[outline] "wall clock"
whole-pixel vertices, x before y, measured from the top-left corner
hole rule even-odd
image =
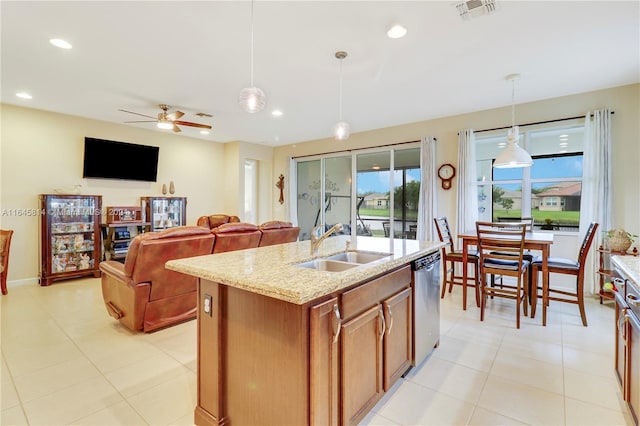
[[[451,189],[453,176],[454,178],[456,174],[455,167],[449,163],[445,163],[439,167],[438,171],[438,175],[442,181],[441,183],[443,190],[447,190]]]

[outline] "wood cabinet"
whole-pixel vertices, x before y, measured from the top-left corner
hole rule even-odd
[[[342,329],[342,322],[337,297],[310,308],[310,424],[334,426],[339,424],[339,340]]]
[[[187,199],[184,197],[141,197],[141,204],[143,215],[143,222],[150,222],[150,231],[158,231],[178,226],[182,226],[186,225],[186,211]]]
[[[342,424],[358,424],[387,390],[410,368],[412,359],[412,305],[411,272],[408,266],[371,281],[344,293],[341,297],[345,322],[342,331],[341,370]]]
[[[71,195],[39,194],[41,214],[40,231],[40,285],[45,286],[50,285],[53,281],[91,275],[95,277],[100,277],[99,263],[101,258],[101,236],[100,232],[101,214],[101,196],[93,195]]]
[[[224,424],[247,425],[285,424],[338,425],[357,424],[411,365],[412,332],[412,295],[410,266],[405,266],[340,293],[331,294],[303,305],[299,305],[203,279],[198,282],[198,404],[195,411],[195,424],[200,425],[219,425]]]
[[[129,245],[131,241],[136,235],[149,231],[150,223],[142,221],[142,209],[138,206],[120,206],[118,207],[107,207],[106,210],[107,223],[101,225],[102,230],[103,248],[103,260],[113,260],[124,261],[127,254]]]
[[[640,323],[639,319],[640,311],[640,288],[620,272],[621,278],[617,283],[618,290],[614,295],[616,303],[615,317],[616,321],[615,350],[614,365],[616,376],[621,386],[622,393],[632,415],[635,425],[639,424],[640,408]]]

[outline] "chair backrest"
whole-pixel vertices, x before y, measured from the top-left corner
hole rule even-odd
[[[260,224],[258,228],[261,232],[261,237],[259,243],[260,247],[265,246],[293,242],[297,241],[300,229],[299,227],[294,227],[291,222],[279,221],[271,221]]]
[[[228,223],[235,223],[240,222],[239,216],[232,216],[224,214],[213,214],[215,215],[203,216],[199,217],[197,221],[197,226],[207,227],[205,228],[213,229],[221,225]]]
[[[454,242],[451,233],[447,218],[445,217],[435,217],[434,221],[439,238],[441,242],[447,243],[451,252],[453,252],[455,248],[454,247]]]
[[[584,265],[586,257],[587,256],[595,236],[597,228],[598,228],[599,224],[595,222],[591,222],[581,245],[578,258],[578,262],[582,268],[583,264]]]
[[[526,226],[526,230],[529,231],[533,231],[534,221],[533,217],[498,217],[498,222],[501,223],[516,223],[514,224],[524,223]]]
[[[480,258],[480,267],[484,274],[493,274],[512,275],[519,276],[522,269],[524,246],[526,230],[526,224],[522,223],[516,224],[510,223],[476,222],[476,228],[478,240],[478,247]]]
[[[14,231],[12,230],[0,230],[0,273],[2,273],[4,281],[6,278],[8,269],[8,265],[10,246],[12,236]]]
[[[221,225],[211,231],[216,236],[213,248],[213,253],[217,253],[254,248],[258,247],[262,234],[256,225],[242,222],[235,222]]]

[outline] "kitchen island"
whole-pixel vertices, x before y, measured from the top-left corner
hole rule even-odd
[[[198,394],[195,418],[196,425],[321,424],[354,424],[360,421],[397,379],[408,370],[414,361],[412,336],[414,332],[411,262],[442,248],[441,242],[358,237],[349,248],[368,262],[354,265],[331,264],[346,268],[336,272],[303,267],[298,265],[312,260],[309,241],[298,242],[171,261],[166,264],[166,268],[198,277]],[[316,257],[323,259],[346,251],[349,236],[327,238],[321,243]]]

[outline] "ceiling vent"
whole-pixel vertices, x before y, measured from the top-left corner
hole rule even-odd
[[[468,20],[472,18],[492,13],[496,11],[496,0],[470,0],[463,2],[457,3],[456,6],[458,12],[460,16],[463,20]]]

